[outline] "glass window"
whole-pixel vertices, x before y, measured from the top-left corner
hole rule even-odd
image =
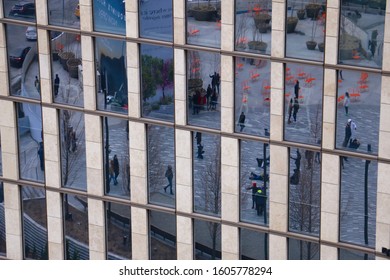
[[[25,1],[5,0],[3,1],[4,9],[4,16],[8,18],[25,21],[35,22],[36,21],[35,0]]]
[[[269,245],[268,240],[268,234],[266,233],[256,231],[243,228],[240,228],[240,260],[268,260],[268,249]]]
[[[320,145],[322,134],[322,119],[323,67],[291,63],[287,63],[285,71],[285,121],[284,136],[285,140],[315,145]]]
[[[301,240],[289,238],[288,241],[288,260],[319,260],[320,258],[320,244],[302,240]]]
[[[337,120],[336,143],[336,148],[345,149],[365,153],[371,153],[378,154],[380,113],[381,81],[381,75],[363,71],[341,70],[339,72],[337,106]]]
[[[269,171],[270,161],[269,144],[260,142],[243,140],[240,143],[240,182],[241,187],[240,206],[240,219],[243,221],[257,224],[268,225],[269,219],[269,205],[268,201],[269,193]]]
[[[55,0],[47,0],[48,4],[49,24],[54,25],[62,26],[71,28],[75,28],[80,29],[80,9],[79,0],[66,0],[68,1],[62,0],[63,1]]]
[[[104,158],[105,182],[105,191],[107,195],[128,198],[130,195],[130,177],[129,144],[129,133],[128,135],[129,128],[127,120],[113,117],[103,117],[103,136],[104,152],[103,150]]]
[[[221,40],[221,0],[206,0],[199,1],[186,0],[187,6],[187,43],[197,45],[220,48]]]
[[[0,255],[5,255],[6,253],[6,240],[5,221],[5,217],[4,198],[4,190],[3,183],[4,182],[0,181]]]
[[[194,211],[205,214],[216,216],[220,216],[221,208],[221,161],[220,157],[221,151],[221,144],[220,135],[197,132],[193,134],[193,179],[194,193]]]
[[[305,234],[319,236],[320,228],[320,210],[321,180],[320,176],[321,174],[320,153],[311,150],[297,149],[290,148],[290,159],[289,168],[290,172],[289,185],[289,230]]]
[[[97,31],[125,35],[126,31],[126,24],[125,22],[126,18],[125,5],[125,1],[121,0],[112,0],[108,1],[104,0],[93,0],[93,18],[94,30]]]
[[[22,186],[21,189],[22,205],[23,221],[22,225],[24,246],[24,257],[27,259],[44,260],[48,260],[48,245],[47,224],[46,201],[46,194],[44,189],[30,186]]]
[[[235,131],[242,133],[260,136],[269,137],[270,119],[270,78],[271,64],[269,60],[257,59],[240,57],[236,57],[235,62],[235,125]]]
[[[165,47],[153,45],[143,44],[141,46],[141,75],[142,97],[142,114],[147,117],[174,122],[174,78],[173,49],[169,47]]]
[[[63,103],[70,105],[83,107],[84,101],[83,103],[82,78],[82,66],[81,53],[80,34],[51,31],[50,33],[51,41],[50,45],[51,49],[52,59],[53,96],[54,102]]]
[[[382,66],[384,35],[385,18],[386,4],[386,0],[368,0],[362,1],[350,0],[346,0],[341,3],[340,18],[339,53],[339,62],[350,65],[363,66],[377,68],[381,68]]]
[[[194,219],[193,229],[194,231],[194,260],[221,260],[221,224],[197,219]]]
[[[157,211],[149,211],[149,228],[150,246],[149,244],[150,252],[150,260],[177,260],[176,245],[176,219],[175,215]]]
[[[187,75],[188,79],[187,84],[188,114],[188,124],[218,129],[220,129],[221,117],[221,111],[220,113],[222,95],[220,92],[220,66],[220,55],[217,53],[198,51],[187,51]]]
[[[35,26],[24,26],[8,24],[6,26],[6,34],[8,57],[8,61],[10,94],[34,99],[40,99],[40,85],[38,56],[37,43],[37,30]]]
[[[324,61],[324,45],[326,21],[326,1],[289,0],[287,1],[286,36],[286,56],[291,57],[311,60],[320,61]]]
[[[4,175],[3,174],[2,167],[2,154],[1,139],[1,131],[0,133],[0,176]]]
[[[67,110],[59,110],[59,115],[61,158],[62,182],[63,187],[79,189],[84,191],[87,189],[86,180],[86,161],[84,116],[83,112]]]
[[[240,0],[236,0],[235,34],[235,49],[241,51],[245,51],[254,53],[258,53],[270,55],[271,51],[271,33],[272,11],[272,0],[260,0],[254,1]]]
[[[341,260],[375,260],[375,255],[371,254],[369,254],[353,250],[351,250],[339,248],[338,251],[338,259]]]
[[[340,241],[374,248],[376,239],[376,207],[377,175],[378,165],[376,161],[363,160],[359,158],[348,157],[340,157],[341,167],[340,214]]]
[[[102,110],[111,111],[124,114],[127,114],[128,108],[127,80],[126,63],[125,56],[126,58],[126,42],[118,40],[99,37],[95,38],[95,50],[96,72],[97,103],[97,109]]]
[[[44,163],[44,146],[42,136],[42,119],[41,106],[36,104],[24,103],[16,103],[17,113],[18,117],[17,121],[18,129],[19,167],[19,175],[21,179],[34,180],[32,181],[44,182],[45,178],[44,173],[45,168]]]
[[[139,10],[140,32],[140,36],[146,38],[168,41],[173,41],[173,13],[172,0],[163,1],[159,0],[148,0],[150,1],[139,0]]]
[[[78,195],[68,194],[63,194],[64,220],[65,249],[65,260],[89,260],[89,251],[88,218],[88,206],[87,197]]]
[[[175,208],[176,189],[175,178],[176,174],[175,165],[175,136],[173,128],[169,127],[150,125],[148,128],[148,182],[149,202]]]
[[[105,202],[106,212],[106,221],[107,255],[107,259],[112,260],[117,260],[132,259],[132,252],[131,223],[131,208],[125,205],[112,202]]]

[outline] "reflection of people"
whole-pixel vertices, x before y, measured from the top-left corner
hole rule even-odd
[[[256,182],[253,182],[251,187],[245,188],[248,190],[252,190],[252,209],[256,208],[255,207],[255,203],[256,199],[255,195],[257,191],[258,187],[257,189],[257,185]]]
[[[299,103],[297,98],[294,98],[293,113],[293,118],[295,123],[296,121],[297,114],[299,110]]]
[[[35,78],[34,85],[38,92],[39,94],[40,90],[40,84],[39,80],[37,76],[35,76]]]
[[[197,143],[198,147],[200,144],[201,146],[202,136],[201,132],[196,132],[196,136],[194,137],[197,139]]]
[[[60,81],[60,79],[57,73],[56,76],[54,80],[54,93],[55,97],[57,97],[59,89]]]
[[[207,110],[210,110],[211,106],[210,100],[211,98],[212,93],[212,89],[210,85],[211,84],[209,84],[206,91],[207,108]]]
[[[350,97],[348,92],[345,92],[345,94],[343,104],[345,111],[345,115],[348,116],[349,111]]]
[[[117,179],[119,175],[119,162],[117,156],[118,155],[114,155],[113,161],[114,175],[115,176],[114,179],[114,185],[117,185],[118,183]]]
[[[347,147],[348,144],[351,137],[352,137],[353,131],[357,129],[356,124],[351,120],[353,119],[348,119],[348,121],[345,127],[345,135],[344,140],[342,145],[343,147]]]
[[[44,170],[44,151],[43,142],[40,142],[39,144],[38,153],[37,151],[40,161],[40,167],[43,172]]]
[[[259,216],[263,214],[264,211],[265,213],[266,197],[265,191],[264,187],[259,187],[256,192],[255,194],[255,198],[257,215]]]
[[[172,166],[170,165],[169,164],[165,173],[165,177],[166,177],[168,181],[168,185],[164,187],[164,192],[166,192],[166,190],[169,186],[170,190],[170,194],[173,195],[172,186],[173,175]]]
[[[294,90],[295,98],[298,98],[299,96],[299,91],[300,89],[299,82],[300,81],[296,80],[296,85],[295,83]]]
[[[245,112],[242,112],[239,118],[240,133],[241,132],[242,132],[245,127],[245,123],[244,125],[246,117],[244,113]]]

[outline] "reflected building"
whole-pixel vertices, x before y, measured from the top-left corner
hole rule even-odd
[[[4,34],[0,46],[0,74],[2,78],[0,99],[0,259],[127,260],[326,260],[359,260],[390,259],[383,248],[390,248],[390,214],[388,174],[390,170],[390,151],[387,139],[390,134],[389,69],[387,63],[390,31],[385,24],[389,19],[389,6],[386,0],[345,0],[341,1],[281,0],[163,0],[19,1],[3,0],[0,12],[0,34]]]

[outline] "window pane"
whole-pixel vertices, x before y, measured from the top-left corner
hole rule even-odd
[[[143,115],[147,117],[169,121],[174,121],[174,88],[173,49],[171,48],[153,45],[141,44],[141,76]]]
[[[268,234],[260,232],[242,228],[240,230],[240,260],[268,260],[268,245],[269,247],[268,238]]]
[[[339,70],[339,76],[337,105],[337,123],[336,148],[365,153],[378,153],[380,108],[381,86],[381,75],[362,71]],[[358,141],[353,141],[355,139]]]
[[[288,0],[287,5],[288,7],[286,17],[286,56],[291,57],[312,60],[319,61],[323,61],[324,57],[324,44],[326,20],[326,1],[311,1],[303,0],[299,1],[293,0]]]
[[[129,151],[128,120],[111,117],[103,117],[103,140],[104,148],[103,155],[104,153],[105,187],[105,191],[106,195],[128,198],[130,195],[130,170]]]
[[[320,254],[320,248],[319,244],[307,241],[289,238],[288,241],[288,260],[319,260]]]
[[[125,205],[112,202],[105,202],[106,212],[106,223],[107,245],[107,259],[111,260],[115,260],[132,259],[132,255],[131,222],[131,208]]]
[[[339,260],[375,260],[375,256],[371,254],[367,254],[365,253],[352,250],[342,249],[340,247],[339,252]]]
[[[322,110],[323,76],[323,67],[291,63],[286,64],[285,89],[285,127],[284,136],[285,140],[317,145],[321,144],[322,130]]]
[[[320,226],[320,210],[321,180],[320,178],[321,174],[320,153],[309,150],[297,149],[290,148],[290,160],[289,199],[289,230],[311,235],[319,236]]]
[[[3,183],[4,182],[0,181],[0,255],[5,255],[6,253],[6,240],[5,221],[5,217],[4,198],[4,190]]]
[[[1,132],[0,134],[0,176],[4,175],[3,174],[2,169],[2,155],[1,140]]]
[[[342,162],[340,200],[340,241],[351,243],[374,248],[376,237],[376,209],[377,173],[378,167],[377,162],[348,157],[341,157],[340,160]]]
[[[79,0],[61,0],[63,1],[55,0],[48,0],[48,4],[49,24],[54,25],[62,26],[80,29],[80,11]]]
[[[176,219],[175,215],[170,214],[162,212],[154,211],[149,211],[149,225],[150,247],[150,260],[177,260],[176,245]]]
[[[221,152],[220,139],[218,135],[197,132],[193,134],[193,174],[194,196],[194,211],[215,216],[220,216],[221,206],[221,165],[220,156]]]
[[[83,196],[76,195],[70,194],[63,194],[64,202],[63,200],[64,212],[64,224],[65,246],[65,260],[88,260],[89,258],[88,214],[88,207],[87,198]]]
[[[150,125],[148,128],[148,180],[149,202],[170,207],[175,207],[176,192],[175,175],[176,177],[175,166],[175,140],[174,129],[169,127]]]
[[[347,0],[342,2],[340,14],[340,26],[339,49],[339,63],[377,68],[382,68],[384,30],[385,22],[386,1],[382,0],[370,0],[364,1],[364,5],[355,5],[356,1],[354,0]]]
[[[24,103],[16,103],[18,119],[18,137],[19,159],[19,174],[20,178],[34,181],[43,182],[45,178],[44,173],[44,146],[42,136],[42,119],[41,106],[36,104]]]
[[[50,44],[51,48],[53,88],[53,98],[55,102],[68,104],[70,105],[83,107],[84,101],[83,103],[82,78],[82,66],[81,53],[80,34],[51,31],[50,35],[52,39]]]
[[[271,53],[271,31],[272,9],[272,1],[270,0],[253,1],[241,0],[236,0],[235,35],[235,49],[241,51],[245,51],[254,53],[269,54]]]
[[[61,158],[62,180],[63,187],[73,188],[82,190],[86,190],[86,161],[85,140],[84,115],[82,112],[67,110],[59,110],[59,118],[61,149]]]
[[[25,21],[35,22],[36,18],[35,5],[35,0],[25,1],[5,0],[3,1],[4,5],[4,16],[13,19]]]
[[[28,186],[22,186],[21,189],[22,202],[23,220],[22,226],[23,226],[24,255],[25,259],[48,260],[48,247],[47,224],[46,201],[46,194],[44,189]]]
[[[36,27],[30,26],[29,27],[9,24],[6,24],[6,33],[8,57],[9,73],[10,94],[34,99],[40,99],[39,67],[38,61],[37,38],[36,36],[37,31]],[[36,34],[30,37],[30,32]]]
[[[160,1],[162,0],[148,0],[150,1],[139,0],[139,6],[140,36],[146,38],[168,41],[173,41],[173,27],[172,0]]]
[[[270,79],[271,63],[267,60],[247,58],[240,57],[236,57],[235,61],[236,65],[235,78],[235,132],[267,137],[269,137],[270,119]]]
[[[103,110],[126,114],[127,116],[128,104],[126,66],[126,42],[112,39],[98,37],[95,41],[96,80],[97,96],[97,106],[99,110]]]
[[[104,32],[125,35],[126,31],[126,25],[125,21],[126,17],[125,8],[125,1],[121,0],[112,0],[108,1],[102,0],[93,0],[93,16],[94,30]]]
[[[240,208],[240,219],[243,221],[257,224],[268,225],[269,217],[269,208],[268,197],[270,196],[269,191],[269,172],[270,160],[269,147],[267,143],[242,140],[240,147],[240,182],[241,187]]]
[[[194,219],[193,229],[194,231],[194,255],[195,253],[194,260],[221,260],[221,224],[212,222]]]
[[[197,1],[187,0],[187,15],[188,13],[187,22],[187,43],[197,45],[220,48],[221,39],[221,0],[203,1]]]
[[[216,129],[220,129],[221,118],[220,107],[222,96],[220,92],[220,55],[217,53],[198,51],[187,51],[187,77],[189,77],[187,83],[188,115],[188,123],[194,125]]]

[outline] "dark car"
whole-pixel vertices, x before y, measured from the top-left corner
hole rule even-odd
[[[10,52],[9,60],[11,66],[17,68],[21,68],[28,52],[30,51],[31,47],[27,47],[23,48],[18,48]]]
[[[15,4],[11,9],[11,10],[9,13],[9,15],[14,16],[22,15],[27,16],[34,16],[35,14],[35,3],[31,3],[23,2],[21,3]]]

